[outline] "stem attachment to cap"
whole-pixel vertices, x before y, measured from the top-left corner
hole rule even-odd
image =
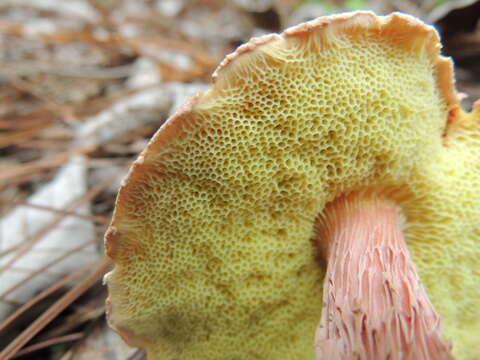
[[[326,276],[324,282],[323,305],[322,317],[315,338],[316,359],[453,359],[451,352],[451,345],[441,338],[440,319],[421,284],[416,268],[409,253],[401,227],[401,217],[399,209],[393,202],[375,194],[358,193],[339,198],[327,206],[318,228],[318,240],[328,261]]]

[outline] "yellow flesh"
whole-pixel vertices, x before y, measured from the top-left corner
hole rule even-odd
[[[453,342],[453,354],[462,360],[480,356],[480,267],[477,262],[480,257],[480,105],[475,115],[460,112],[444,138],[449,107],[436,78],[438,69],[422,45],[431,34],[422,33],[405,46],[404,29],[381,32],[369,30],[366,23],[361,31],[351,32],[332,26],[304,35],[279,38],[238,57],[224,68],[214,86],[192,107],[189,124],[164,146],[155,146],[155,138],[120,190],[107,249],[117,265],[108,278],[112,306],[110,321],[134,345],[148,347],[149,359],[313,359],[313,338],[321,313],[322,286],[325,270],[313,241],[315,220],[329,201],[346,192],[362,189],[385,189],[404,211],[406,241],[430,299],[442,318],[445,337]]]

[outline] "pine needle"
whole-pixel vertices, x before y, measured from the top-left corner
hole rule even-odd
[[[111,265],[111,260],[107,258],[102,258],[96,263],[98,264],[95,270],[93,271],[77,285],[70,290],[64,295],[52,306],[46,311],[26,329],[9,344],[0,354],[0,359],[8,360],[18,353],[19,350],[58,315],[88,289],[108,270]]]

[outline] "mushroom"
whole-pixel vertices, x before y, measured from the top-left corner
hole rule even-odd
[[[115,269],[105,277],[110,291],[107,303],[109,323],[129,344],[146,349],[149,359],[312,359],[316,356],[323,359],[441,359],[480,357],[480,275],[478,263],[480,256],[480,101],[469,114],[461,109],[454,86],[451,60],[440,55],[437,31],[410,16],[397,13],[379,17],[370,12],[355,12],[320,18],[288,29],[281,33],[254,38],[226,57],[214,73],[210,90],[195,96],[165,122],[132,166],[120,189],[112,222],[106,234],[106,252],[115,261]]]

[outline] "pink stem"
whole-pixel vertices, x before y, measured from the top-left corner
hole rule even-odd
[[[401,228],[401,219],[398,208],[390,201],[377,196],[362,194],[340,198],[329,205],[320,224],[319,238],[328,259],[328,265],[324,285],[322,317],[315,338],[316,359],[379,359],[453,359],[450,344],[441,338],[440,319],[421,284],[414,264],[410,256]]]

